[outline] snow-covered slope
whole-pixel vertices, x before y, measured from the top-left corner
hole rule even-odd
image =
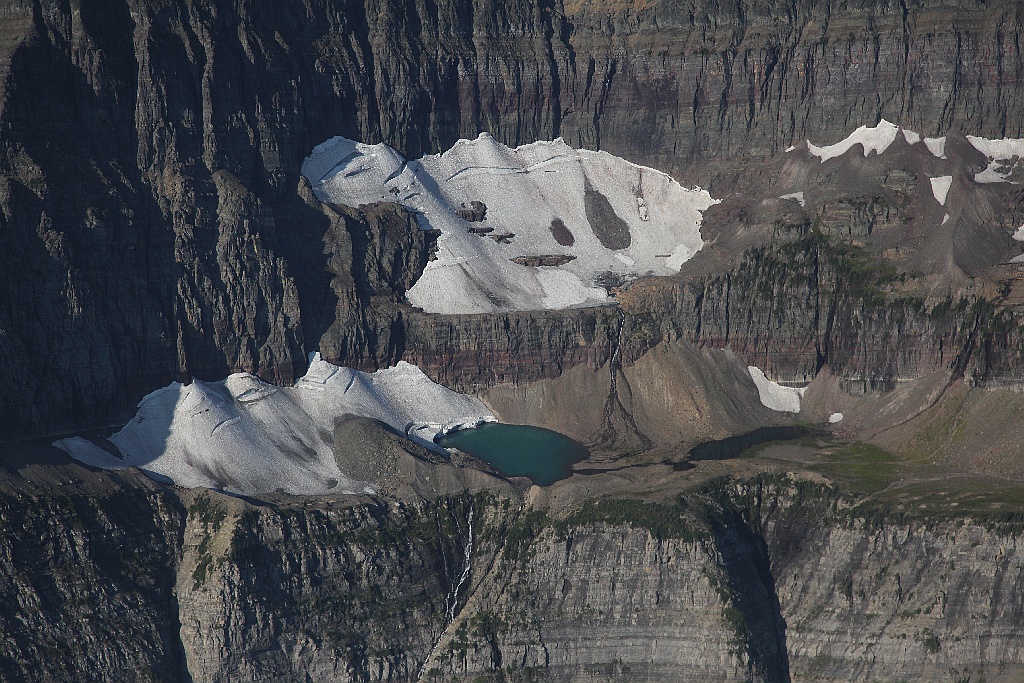
[[[805,388],[796,388],[783,386],[767,378],[763,371],[755,366],[748,366],[748,371],[757,389],[761,403],[766,407],[774,411],[798,413],[800,412],[802,398],[806,390]]]
[[[883,119],[875,126],[861,126],[843,140],[832,145],[816,146],[808,139],[807,144],[809,153],[820,158],[822,162],[841,156],[859,143],[865,157],[872,151],[881,155],[896,139],[901,132],[907,144],[913,145],[922,142],[935,157],[945,159],[945,137],[927,138],[918,133],[904,129]],[[797,148],[787,148],[787,152]]]
[[[337,137],[316,147],[301,169],[321,200],[354,206],[387,200],[398,202],[417,214],[421,228],[441,230],[436,260],[429,263],[420,279],[406,295],[411,303],[429,312],[462,313],[564,308],[609,302],[607,292],[596,280],[609,272],[620,278],[673,274],[704,245],[700,235],[701,212],[716,203],[705,190],[683,188],[667,175],[606,153],[572,149],[561,140],[538,142],[511,150],[483,132],[476,140],[460,140],[447,152],[407,163],[397,152],[384,144],[368,145]],[[487,205],[484,220],[467,221],[455,212],[472,208],[472,201]],[[557,265],[534,265],[529,257],[562,257]],[[526,265],[512,261],[525,256]]]
[[[823,162],[844,154],[855,145],[860,144],[863,149],[864,156],[868,155],[871,150],[880,155],[894,141],[900,129],[895,125],[883,119],[875,127],[860,126],[850,135],[842,141],[836,144],[819,147],[807,140],[807,145],[810,153],[820,158]],[[910,136],[904,136],[912,144],[918,140],[911,141]]]
[[[206,383],[196,380],[189,385],[174,383],[145,397],[132,421],[109,439],[124,458],[120,458],[78,436],[53,444],[85,464],[110,469],[137,467],[182,486],[218,488],[241,494],[258,494],[280,490],[296,494],[373,492],[375,482],[355,481],[339,469],[333,453],[333,433],[334,419],[348,415],[376,418],[418,442],[433,447],[433,437],[456,427],[473,425],[495,419],[480,400],[454,392],[432,382],[416,366],[406,363],[370,374],[328,364],[316,354],[306,375],[290,388],[274,387],[247,373],[233,374],[222,382]]]
[[[975,182],[986,183],[1011,182],[1018,183],[1021,181],[1010,179],[1024,155],[1024,139],[1018,139],[1008,138],[992,140],[974,136],[966,136],[970,143],[988,158],[989,166],[981,172],[975,175]]]

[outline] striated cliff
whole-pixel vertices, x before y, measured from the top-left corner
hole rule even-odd
[[[314,145],[336,134],[371,142],[382,139],[412,158],[485,130],[510,145],[562,135],[576,146],[606,149],[724,193],[756,181],[732,169],[807,137],[835,139],[883,115],[927,134],[958,130],[991,136],[1020,135],[1020,8],[1014,3],[945,6],[940,3],[721,3],[622,2],[596,9],[588,3],[372,3],[326,1],[268,8],[228,2],[88,2],[6,2],[0,39],[0,225],[4,240],[0,311],[0,371],[19,385],[2,393],[0,435],[7,438],[117,423],[143,394],[178,377],[218,378],[239,369],[285,384],[302,372],[309,352],[323,346],[329,358],[370,368],[406,356],[437,365],[436,377],[469,384],[547,376],[577,362],[602,363],[609,334],[600,314],[585,314],[581,322],[532,316],[405,327],[410,311],[366,303],[378,285],[397,299],[429,249],[419,238],[380,239],[405,220],[388,209],[372,209],[364,218],[318,205],[298,176],[301,161]],[[451,352],[459,360],[509,358],[502,370],[456,370],[408,340],[455,337],[465,346]],[[497,343],[505,324],[557,342],[538,357],[527,357],[515,343]],[[789,374],[802,375],[814,364],[800,360]],[[406,275],[387,274],[399,262]],[[566,341],[582,327],[581,342]]]
[[[112,475],[61,465],[5,474],[0,509],[4,523],[0,675],[6,680],[412,680],[722,680],[1010,680],[1024,672],[1024,642],[1017,626],[1022,618],[1019,525],[1009,517],[905,511],[860,503],[833,488],[786,476],[710,481],[662,503],[611,497],[554,509],[499,492],[403,502],[278,497],[264,502],[238,500],[221,494],[160,487],[136,475]]]

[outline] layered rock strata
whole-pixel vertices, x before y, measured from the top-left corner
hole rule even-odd
[[[381,6],[325,1],[259,11],[230,2],[138,3],[112,1],[95,3],[7,3],[0,40],[0,228],[5,236],[0,288],[11,294],[0,303],[0,375],[18,380],[18,390],[2,393],[0,433],[6,438],[122,422],[141,395],[174,379],[217,379],[240,369],[285,384],[303,372],[308,352],[325,345],[327,358],[360,357],[368,369],[403,355],[402,312],[383,306],[371,313],[345,281],[360,281],[359,265],[329,264],[358,244],[379,243],[382,215],[357,226],[312,203],[298,176],[301,161],[315,145],[337,134],[360,140],[386,142],[413,158],[486,130],[510,146],[561,135],[577,147],[602,148],[722,192],[749,177],[732,171],[729,161],[769,154],[803,138],[840,139],[855,126],[884,116],[928,135],[957,129],[990,137],[1020,136],[1019,7],[1013,3],[964,5],[870,3],[833,8],[829,3],[697,5],[685,12],[670,2],[622,3],[598,13],[584,3],[409,3]],[[423,252],[398,247],[380,255],[376,265],[398,263],[412,277]]]

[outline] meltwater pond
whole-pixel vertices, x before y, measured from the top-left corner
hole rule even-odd
[[[583,445],[568,437],[552,430],[532,426],[495,423],[485,423],[478,427],[456,431],[436,440],[440,446],[455,448],[488,463],[507,476],[526,476],[538,485],[546,486],[570,476],[572,465],[587,458],[589,454]]]

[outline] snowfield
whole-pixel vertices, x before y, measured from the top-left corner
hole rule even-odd
[[[301,169],[322,201],[351,206],[393,200],[417,215],[421,229],[439,229],[437,259],[429,263],[419,281],[406,293],[410,303],[428,312],[465,313],[566,308],[610,303],[606,289],[595,282],[609,272],[619,279],[673,274],[704,245],[699,231],[703,211],[717,202],[704,190],[683,188],[668,175],[605,153],[572,149],[560,139],[533,143],[511,150],[483,132],[474,140],[460,140],[447,152],[408,162],[386,144],[367,145],[338,136],[316,147]],[[559,265],[520,265],[511,259],[544,256],[576,257]],[[474,201],[487,205],[483,220],[471,220],[455,212],[472,210]]]
[[[952,181],[952,176],[943,176],[939,177],[930,178],[930,181],[933,194],[937,202],[941,205],[945,205],[947,197]]]
[[[316,353],[306,374],[292,388],[276,388],[247,373],[234,374],[220,382],[174,383],[143,398],[134,419],[109,439],[123,459],[81,437],[60,440],[53,444],[84,464],[107,469],[139,468],[158,479],[169,480],[180,486],[213,488],[248,495],[279,491],[303,495],[331,493],[376,493],[375,482],[356,481],[340,470],[334,455],[333,433],[335,420],[346,415],[376,418],[417,442],[436,449],[433,438],[450,430],[496,420],[479,399],[454,392],[431,381],[417,367],[405,362],[370,374],[324,362]]]
[[[886,150],[896,138],[899,127],[883,119],[875,127],[860,126],[855,131],[842,141],[836,144],[819,147],[807,140],[808,149],[811,154],[820,158],[822,162],[843,155],[856,144],[862,145],[864,156],[867,157],[870,151],[880,154]],[[905,136],[906,140],[912,144],[911,137]]]
[[[983,183],[1011,182],[1008,177],[1016,167],[1018,162],[1024,155],[1024,139],[1016,139],[1008,138],[992,140],[974,136],[966,136],[970,143],[988,158],[989,166],[983,171],[975,175],[975,182]]]
[[[757,389],[762,405],[774,411],[800,413],[801,400],[806,390],[805,388],[798,388],[786,387],[768,379],[762,370],[754,366],[748,366],[748,371]]]

